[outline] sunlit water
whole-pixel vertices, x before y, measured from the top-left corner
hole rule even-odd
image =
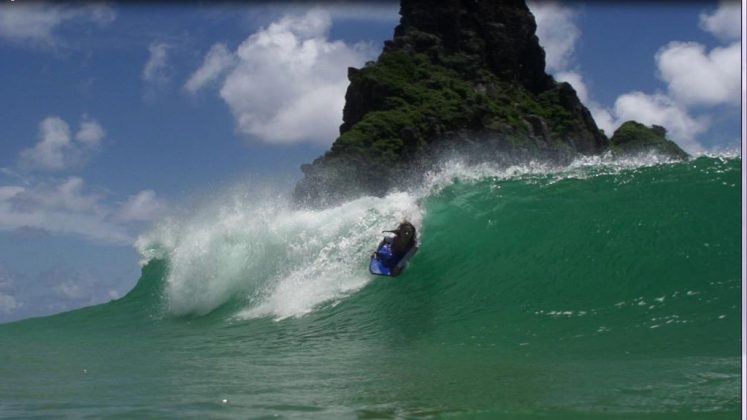
[[[0,326],[0,416],[211,418],[279,416],[290,418],[449,416],[535,418],[736,418],[740,409],[740,158],[715,156],[678,163],[661,163],[652,158],[623,161],[589,159],[558,170],[536,162],[508,168],[447,163],[416,187],[381,198],[366,197],[324,210],[294,210],[283,197],[228,194],[186,215],[168,217],[137,241],[146,266],[136,288],[124,299],[72,312]],[[405,218],[417,225],[422,246],[403,275],[395,279],[370,276],[367,271],[368,256],[383,234]]]

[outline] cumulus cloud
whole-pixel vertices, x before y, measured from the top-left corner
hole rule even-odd
[[[17,284],[19,280],[26,280],[6,267],[2,261],[0,261],[0,322],[8,321],[18,317],[17,312],[24,306],[21,300],[16,295],[18,289]]]
[[[266,142],[279,144],[309,141],[327,144],[332,142],[338,133],[347,85],[347,66],[360,66],[374,54],[369,46],[361,44],[351,46],[341,41],[329,41],[328,34],[332,21],[329,13],[321,9],[312,9],[302,16],[285,16],[247,38],[231,56],[235,63],[221,83],[220,96],[228,105],[236,120],[240,132]],[[211,51],[216,57],[206,57],[205,62],[192,76],[185,87],[189,92],[195,92],[215,77],[230,59],[219,46],[213,46]]]
[[[23,169],[20,173],[8,168],[0,168],[0,173],[6,177],[5,185],[0,184],[0,231],[9,231],[14,238],[21,239],[39,238],[52,234],[72,235],[98,242],[121,244],[130,244],[136,230],[142,226],[142,222],[149,221],[166,208],[165,202],[157,197],[153,190],[146,189],[128,198],[124,204],[119,204],[113,194],[99,187],[89,187],[80,176],[69,176],[62,178],[44,178],[35,171],[61,171],[82,165],[92,151],[98,149],[107,133],[95,119],[83,114],[78,130],[73,134],[68,124],[59,117],[51,116],[44,119],[39,126],[39,140],[37,144],[20,152],[17,164]]]
[[[64,267],[54,266],[38,274],[33,280],[36,289],[44,288],[42,292],[37,292],[35,296],[29,296],[24,300],[35,308],[27,308],[34,311],[46,313],[63,311],[78,307],[107,301],[111,299],[112,286],[115,280],[104,278],[92,269],[73,270]]]
[[[553,1],[532,1],[527,3],[537,23],[537,35],[546,53],[546,64],[549,72],[557,72],[566,70],[572,58],[576,44],[581,35],[581,31],[575,23],[576,10]]]
[[[667,83],[669,93],[679,102],[687,106],[698,105],[738,104],[740,100],[740,82],[741,60],[740,43],[736,42],[726,47],[717,47],[708,52],[703,45],[692,42],[670,42],[659,51],[655,56],[660,78]]]
[[[34,190],[24,189],[25,194],[23,204],[35,208],[44,208],[52,210],[57,210],[77,212],[87,212],[96,213],[100,212],[98,204],[101,198],[100,194],[90,193],[84,193],[84,182],[82,178],[73,176],[56,185],[52,186],[45,186]]]
[[[102,26],[106,25],[112,22],[116,19],[116,13],[112,7],[105,3],[92,3],[87,5],[85,10],[89,13],[90,20]]]
[[[39,141],[36,145],[21,152],[19,157],[21,167],[28,170],[59,171],[83,164],[100,143],[106,134],[102,127],[96,120],[84,115],[81,120],[80,127],[73,138],[69,125],[58,116],[50,116],[41,121],[39,125]]]
[[[0,186],[0,201],[8,200],[14,197],[25,190],[25,188],[20,186]]]
[[[122,206],[118,216],[121,220],[130,221],[149,221],[154,219],[164,210],[165,205],[162,201],[158,199],[156,193],[152,190],[144,190],[130,197]]]
[[[712,120],[704,115],[705,107],[725,105],[735,106],[740,102],[740,43],[736,42],[709,50],[703,45],[693,42],[671,42],[663,46],[655,55],[656,75],[664,82],[666,92],[645,93],[636,91],[625,93],[619,96],[612,107],[605,106],[595,100],[580,70],[574,66],[573,52],[581,34],[575,23],[576,13],[573,8],[553,2],[530,2],[529,6],[535,16],[538,26],[537,34],[547,54],[547,67],[557,80],[570,83],[577,92],[579,98],[590,110],[598,126],[609,135],[626,120],[634,119],[646,124],[655,124],[663,126],[669,131],[669,136],[688,152],[697,152],[703,150],[697,138],[709,128]],[[739,39],[740,33],[740,4],[733,1],[722,1],[715,11],[700,14],[700,27],[723,40]]]
[[[170,45],[164,42],[153,42],[148,46],[149,54],[149,58],[143,69],[142,77],[145,81],[150,82],[163,83],[169,79],[168,68],[168,53],[170,48]]]
[[[97,270],[90,267],[85,267],[78,269],[71,269],[65,266],[55,265],[47,267],[35,275],[29,276],[13,270],[4,262],[0,260],[0,322],[6,322],[33,316],[41,316],[116,299],[121,295],[121,288],[125,285],[121,277],[112,275],[102,276]]]
[[[140,222],[151,216],[154,209],[161,209],[165,206],[150,189],[136,194],[123,206],[113,205],[109,194],[90,187],[80,177],[69,177],[63,180],[36,182],[24,186],[10,185],[0,186],[0,232],[9,232],[8,237],[16,241],[33,241],[33,245],[42,244],[51,235],[61,235],[89,240],[98,244],[115,245],[131,245]],[[5,267],[0,254],[0,323],[33,315],[38,316],[114,299],[120,296],[118,288],[121,278],[103,278],[90,271],[72,271],[55,266],[30,279]],[[119,216],[124,211],[133,220],[123,220]]]
[[[14,40],[32,40],[47,43],[51,43],[53,39],[52,31],[63,21],[72,17],[60,7],[54,7],[37,3],[22,4],[14,5],[16,4],[5,3],[0,8],[0,36]]]
[[[84,115],[80,124],[80,128],[74,137],[77,141],[88,147],[96,147],[100,145],[101,141],[106,135],[106,133],[100,124],[96,121]]]
[[[605,106],[595,101],[588,87],[580,70],[574,67],[573,53],[580,38],[581,32],[576,23],[577,12],[575,8],[555,2],[528,2],[528,6],[535,17],[537,25],[537,35],[545,51],[547,71],[553,74],[557,81],[569,83],[577,93],[580,101],[587,106],[599,128],[609,135],[621,124]]]
[[[313,9],[320,10],[328,14],[334,22],[355,23],[359,21],[389,23],[392,27],[398,23],[400,18],[399,11],[400,6],[399,1],[393,0],[381,2],[368,0],[351,2],[347,0],[330,0],[322,2],[304,2],[300,1],[284,2],[261,2],[255,5],[244,17],[247,25],[252,27],[263,26],[269,21],[275,21],[280,19],[284,16],[301,16]],[[229,9],[232,14],[236,10]]]
[[[65,298],[70,299],[78,300],[85,296],[86,296],[86,290],[83,284],[76,282],[72,280],[66,280],[56,286],[54,290],[60,295]]]
[[[101,25],[105,25],[116,19],[116,13],[110,6],[103,4],[92,4],[80,6],[72,6],[40,2],[22,2],[3,2],[0,6],[0,37],[10,41],[48,46],[55,46],[59,44],[60,40],[56,32],[59,27],[66,23],[84,23],[88,21]]]
[[[577,94],[582,103],[587,103],[589,99],[588,94],[588,90],[582,76],[579,72],[567,71],[562,71],[564,72],[559,72],[554,75],[555,79],[560,82],[567,82],[573,87]]]
[[[212,46],[205,58],[201,67],[196,70],[185,85],[185,89],[189,92],[194,94],[205,85],[216,80],[226,72],[229,68],[233,66],[235,62],[235,58],[225,44],[219,43]]]
[[[566,82],[570,84],[577,93],[580,101],[585,104],[591,113],[598,127],[603,130],[606,134],[611,135],[623,121],[619,121],[613,116],[611,111],[601,104],[591,98],[589,92],[588,88],[581,73],[576,71],[564,71],[555,74],[554,77],[560,82]]]
[[[108,217],[113,211],[103,202],[105,195],[93,192],[86,188],[83,179],[76,177],[69,177],[61,181],[43,182],[26,187],[16,186],[0,186],[0,230],[10,231],[24,227],[41,229],[54,233],[69,234],[94,240],[112,243],[130,243],[132,239],[125,226],[111,222]]]
[[[19,306],[14,297],[10,295],[4,294],[0,292],[0,313],[7,314],[12,314]]]
[[[621,123],[616,120],[609,109],[598,103],[594,102],[587,107],[591,113],[594,120],[597,125],[597,127],[604,131],[606,135],[611,136]]]
[[[700,14],[700,28],[725,41],[739,40],[741,35],[741,3],[735,0],[727,1],[722,0],[717,9],[711,12],[704,12]]]
[[[15,276],[11,271],[4,267],[2,263],[0,263],[0,316],[12,314],[23,305],[12,295],[15,288]]]
[[[48,117],[39,124],[39,134],[40,140],[33,148],[27,149],[21,152],[21,159],[24,166],[49,170],[59,170],[69,166],[69,162],[70,158],[66,158],[71,154],[72,148],[70,129],[68,124],[59,117]]]
[[[151,221],[161,214],[167,207],[166,203],[158,198],[154,190],[144,190],[130,197],[121,205],[112,204],[111,195],[87,186],[83,178],[71,176],[61,180],[54,180],[34,183],[28,186],[8,185],[0,186],[0,231],[32,233],[59,234],[76,236],[98,242],[117,244],[131,244],[133,239],[133,231],[139,227],[141,222]]]

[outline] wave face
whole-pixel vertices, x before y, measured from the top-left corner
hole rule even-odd
[[[188,215],[170,217],[137,241],[146,263],[136,289],[119,301],[54,316],[0,326],[0,376],[22,378],[0,384],[0,414],[11,416],[38,414],[200,417],[239,416],[329,417],[494,416],[573,418],[716,418],[736,416],[740,408],[740,157],[703,157],[680,163],[661,163],[652,158],[627,161],[585,160],[561,169],[535,164],[505,168],[446,163],[415,188],[382,198],[366,197],[324,210],[294,210],[283,197],[227,193]],[[405,218],[418,225],[421,248],[403,275],[395,279],[370,276],[366,270],[369,255],[383,234]]]

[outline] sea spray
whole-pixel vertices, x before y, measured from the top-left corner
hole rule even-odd
[[[155,230],[139,238],[137,245],[144,258],[165,258],[170,267],[166,280],[165,295],[169,311],[175,315],[204,315],[232,299],[239,299],[245,306],[239,317],[271,316],[277,318],[303,315],[320,303],[340,298],[364,286],[370,279],[365,265],[372,248],[380,238],[382,230],[391,229],[398,221],[406,219],[420,225],[422,216],[414,196],[406,193],[395,193],[383,198],[365,197],[331,208],[319,210],[295,209],[283,197],[268,197],[258,200],[245,196],[224,197],[184,219],[171,218],[158,225]]]

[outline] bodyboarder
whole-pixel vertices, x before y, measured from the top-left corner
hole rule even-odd
[[[410,222],[404,221],[396,229],[388,231],[384,231],[384,233],[394,233],[394,237],[385,237],[379,244],[376,251],[371,255],[372,259],[376,258],[391,271],[391,275],[395,276],[399,275],[405,265],[399,263],[403,258],[416,244],[416,229]]]

